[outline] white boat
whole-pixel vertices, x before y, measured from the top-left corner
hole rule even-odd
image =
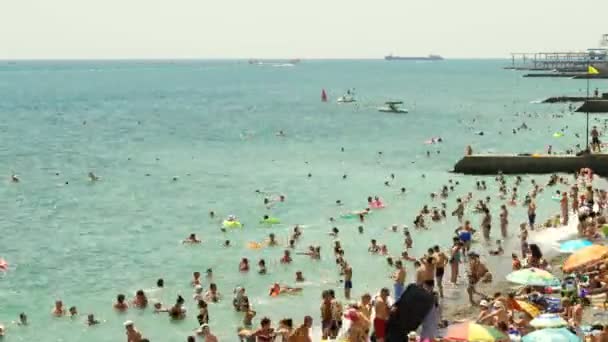
[[[385,103],[386,105],[387,106],[377,108],[379,109],[377,110],[381,112],[394,113],[408,113],[408,110],[401,108],[398,107],[404,103],[400,101],[390,101]]]
[[[356,102],[356,99],[351,95],[344,95],[340,97],[337,100],[338,103],[351,103]]]
[[[351,103],[356,102],[355,95],[355,90],[354,88],[352,89],[347,90],[346,94],[345,94],[337,99],[337,102],[340,103]]]

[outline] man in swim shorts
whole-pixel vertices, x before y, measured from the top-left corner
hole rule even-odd
[[[323,291],[322,296],[322,300],[320,308],[321,313],[322,331],[322,339],[326,339],[329,337],[332,326],[334,324],[332,312],[332,303],[331,298],[328,293],[328,291]]]
[[[441,251],[439,246],[435,245],[433,248],[433,255],[435,259],[435,275],[436,283],[438,287],[440,297],[443,298],[443,287],[442,283],[445,272],[445,266],[447,265],[448,261],[447,255]]]
[[[376,337],[376,342],[383,342],[385,341],[387,321],[388,321],[390,311],[389,307],[387,303],[387,299],[390,293],[387,288],[381,288],[380,295],[375,298],[375,302],[374,306],[375,312],[375,317],[373,323],[374,329],[374,333]]]
[[[406,272],[405,268],[404,268],[401,260],[399,260],[395,262],[396,270],[393,275],[392,277],[394,281],[394,300],[397,301],[401,296],[404,290],[404,284],[406,277]]]
[[[434,281],[435,274],[435,270],[434,259],[432,254],[421,260],[421,268],[420,266],[421,277],[425,288],[430,291],[433,291],[435,284],[435,279]]]
[[[344,275],[344,294],[346,299],[349,300],[350,298],[351,290],[353,285],[352,284],[352,268],[344,259],[342,266],[343,271]]]

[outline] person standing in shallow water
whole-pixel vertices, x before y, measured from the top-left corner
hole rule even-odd
[[[393,273],[392,278],[394,281],[394,300],[397,301],[401,296],[404,290],[404,285],[406,277],[406,272],[405,268],[404,268],[401,260],[395,261],[396,271]]]
[[[506,207],[506,205],[501,205],[500,222],[501,233],[504,239],[505,238],[507,237],[508,217],[508,211]]]
[[[486,240],[490,240],[491,222],[491,217],[490,212],[488,208],[484,208],[484,216],[481,223],[483,235]]]
[[[452,285],[456,285],[459,273],[459,266],[461,262],[462,250],[462,243],[457,236],[454,240],[454,244],[451,249],[450,257],[449,262],[451,270],[450,281]]]
[[[528,205],[528,211],[527,209],[528,215],[528,221],[531,230],[534,230],[534,226],[536,217],[536,205],[534,201],[532,200],[531,200]]]
[[[562,223],[567,226],[569,219],[568,212],[569,214],[568,205],[568,195],[566,191],[564,191],[560,200],[560,205],[562,217]]]
[[[346,299],[349,300],[350,298],[351,290],[353,285],[352,282],[352,267],[345,261],[343,261],[342,268],[343,268],[344,278],[344,294]]]

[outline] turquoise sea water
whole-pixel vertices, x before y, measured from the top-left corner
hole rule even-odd
[[[563,105],[543,105],[530,102],[552,95],[579,94],[585,90],[585,80],[521,78],[520,73],[500,69],[507,61],[474,61],[457,60],[438,63],[408,63],[377,61],[306,61],[294,67],[255,66],[232,61],[200,62],[0,62],[0,172],[6,174],[0,185],[0,255],[10,263],[10,271],[0,275],[0,322],[8,325],[7,341],[116,341],[124,338],[122,321],[130,318],[151,341],[183,341],[197,326],[190,282],[192,272],[213,268],[224,302],[210,305],[211,327],[221,340],[232,341],[242,317],[231,309],[231,296],[234,286],[245,286],[259,319],[266,314],[274,320],[292,316],[297,323],[306,313],[317,317],[321,289],[340,289],[331,246],[329,217],[365,207],[367,195],[380,195],[389,207],[368,217],[363,236],[356,233],[357,222],[338,220],[340,238],[354,271],[354,297],[387,285],[390,270],[383,258],[367,255],[368,240],[375,237],[397,256],[402,250],[403,237],[386,229],[392,224],[410,224],[423,203],[440,206],[430,201],[429,192],[438,191],[451,178],[462,183],[447,200],[449,213],[454,207],[456,196],[468,193],[477,178],[448,173],[467,145],[484,152],[543,152],[549,143],[558,151],[581,142],[573,133],[584,133],[584,118],[567,112],[561,119],[551,117],[567,108]],[[110,308],[118,292],[131,297],[138,288],[150,289],[161,276],[167,284],[161,299],[170,306],[179,292],[188,300],[189,317],[183,322],[173,323],[166,316],[133,309],[119,316]],[[284,243],[294,224],[306,225],[298,251],[313,243],[322,245],[323,259],[319,263],[297,255],[292,265],[279,265],[282,247],[255,251],[244,248],[248,241],[263,241],[271,231]],[[432,230],[414,233],[414,256],[436,243],[447,246],[456,223],[451,216],[447,222],[432,224]],[[267,289],[275,281],[293,285],[295,270],[302,270],[308,281],[302,295],[269,299]],[[83,316],[76,321],[52,318],[49,314],[56,298],[61,298],[68,307],[76,304]],[[269,275],[238,273],[239,258],[248,256],[253,267],[261,257],[268,261]],[[390,99],[402,99],[411,112],[405,115],[378,113],[375,108]],[[247,227],[225,233],[219,232],[219,220],[230,214],[236,214]],[[287,200],[268,210],[256,189],[285,195]],[[337,105],[334,100],[348,88],[356,88],[358,105]],[[256,224],[264,214],[279,217],[285,224],[269,228]],[[548,196],[540,201],[540,216],[555,212],[558,206]],[[205,241],[200,246],[184,246],[179,242],[193,231]],[[24,329],[10,324],[22,311],[28,314],[32,325]],[[86,312],[108,322],[90,329],[83,324]],[[522,209],[512,209],[511,227],[524,219]],[[525,122],[532,130],[513,135],[509,131]],[[445,143],[425,146],[424,140],[440,135]],[[551,134],[567,125],[566,137],[555,139]],[[93,185],[86,177],[93,170],[102,179]],[[328,90],[330,103],[320,103],[321,88]],[[491,190],[481,196],[497,194],[492,178],[486,178]],[[462,291],[453,291],[447,295],[457,303]],[[10,183],[11,171],[19,175],[21,183]],[[214,210],[220,217],[210,220],[208,210]],[[406,197],[397,194],[402,186],[408,189]],[[283,139],[274,135],[281,129],[288,135]],[[234,247],[220,247],[227,238]],[[390,188],[383,184],[394,173]],[[501,266],[503,259],[488,261]],[[472,134],[483,129],[484,137]],[[334,204],[340,198],[343,208]]]

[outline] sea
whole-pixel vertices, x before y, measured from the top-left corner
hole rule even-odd
[[[439,62],[409,62],[374,60],[305,60],[297,64],[252,64],[234,60],[205,61],[0,61],[0,255],[9,265],[7,272],[0,272],[0,323],[7,327],[6,341],[124,341],[124,320],[131,320],[150,341],[184,341],[198,326],[191,282],[193,272],[211,268],[223,300],[209,305],[211,331],[222,341],[234,341],[243,316],[232,309],[233,288],[243,285],[257,314],[255,325],[266,315],[274,322],[289,317],[298,325],[305,314],[314,316],[317,335],[322,290],[334,289],[342,300],[342,286],[332,250],[334,238],[327,233],[335,226],[353,271],[353,299],[391,285],[389,276],[392,271],[385,258],[366,252],[371,238],[387,245],[390,255],[398,256],[404,248],[401,227],[408,225],[414,239],[412,256],[420,256],[433,244],[448,248],[458,221],[450,215],[458,197],[473,191],[473,202],[490,195],[494,224],[492,239],[500,239],[497,208],[502,203],[494,177],[466,176],[450,172],[469,144],[475,153],[543,153],[550,144],[556,153],[585,144],[585,115],[573,114],[567,104],[540,104],[548,96],[586,94],[586,81],[560,78],[523,78],[521,72],[503,69],[508,60],[447,60]],[[163,314],[132,308],[120,315],[111,307],[119,292],[131,299],[138,289],[154,289],[158,278],[165,279],[165,289],[149,293],[150,300],[171,306],[179,293],[186,299],[187,319],[175,323]],[[499,276],[508,273],[511,249],[518,247],[517,228],[526,218],[523,206],[511,207],[506,257],[492,257],[487,252],[493,245],[478,244],[473,247]],[[439,208],[446,201],[448,218],[422,231],[414,230],[413,220],[424,204]],[[369,214],[364,223],[339,218],[342,214],[366,208],[368,196],[380,196],[387,207]],[[548,188],[538,196],[539,221],[559,212],[559,204],[552,199],[558,187]],[[290,265],[278,263],[296,223],[304,230]],[[54,318],[50,314],[56,299],[79,309],[78,318]],[[275,282],[304,288],[301,294],[269,297],[268,288]],[[376,108],[391,100],[403,101],[408,114],[381,113]],[[463,284],[458,289],[446,289],[446,305],[459,305],[466,300]],[[523,176],[520,199],[531,189],[531,178],[544,185],[549,175]],[[221,232],[221,221],[234,214],[245,227]],[[282,246],[248,249],[249,242],[264,242],[272,232]],[[321,245],[321,262],[295,253],[305,251],[309,245]],[[447,199],[432,200],[429,193],[440,191],[443,185],[456,185]],[[357,102],[339,105],[335,100],[353,88]],[[22,311],[29,316],[29,326],[23,328],[12,323]],[[240,273],[237,265],[243,256],[250,260],[252,272]],[[280,219],[280,224],[269,226],[258,223],[265,214]],[[181,244],[191,232],[204,241],[199,245]],[[91,328],[83,322],[91,312],[103,323]],[[258,275],[256,265],[261,258],[267,262],[268,274]],[[477,228],[481,217],[468,208],[467,216]],[[306,283],[294,283],[295,271],[303,271]],[[273,202],[282,194],[286,201],[265,206],[264,196]],[[475,182],[485,180],[488,190],[476,191]],[[95,183],[87,179],[89,171],[100,177]],[[408,279],[413,279],[413,264],[407,264]],[[591,117],[592,124],[603,125],[603,118]],[[433,137],[442,137],[442,143],[428,144]],[[398,234],[389,230],[392,224],[400,225]],[[330,100],[321,102],[323,88]],[[592,81],[591,88],[606,86]],[[512,131],[525,123],[528,129]],[[21,181],[11,182],[12,173]],[[515,177],[507,177],[511,188]],[[205,289],[211,281],[203,277]]]

